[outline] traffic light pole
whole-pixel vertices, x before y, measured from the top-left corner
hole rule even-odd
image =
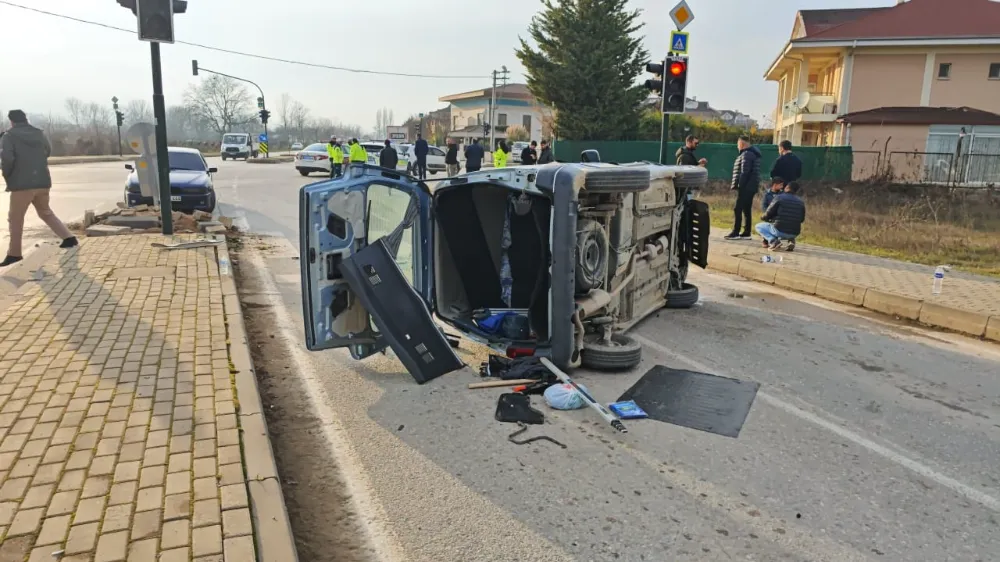
[[[239,81],[245,82],[250,84],[257,88],[260,94],[261,100],[266,100],[262,88],[253,81],[238,77],[215,71],[198,66],[197,71],[202,72],[206,72],[230,78]],[[263,123],[265,137],[267,137],[269,142],[267,123]],[[261,109],[266,109],[266,101],[263,101]],[[269,158],[269,150],[264,156],[265,158]]]
[[[661,138],[660,155],[659,164],[668,164],[669,160],[668,150],[669,134],[669,122],[670,114],[664,113],[661,126]]]
[[[153,89],[153,110],[155,122],[155,139],[158,169],[162,231],[163,235],[173,235],[173,230],[168,147],[165,111],[162,80],[160,46],[159,42],[151,42],[151,54]]]

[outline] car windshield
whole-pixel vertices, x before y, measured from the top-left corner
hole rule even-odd
[[[323,153],[327,152],[326,144],[321,143],[314,143],[305,148],[304,151],[309,152],[323,152]]]
[[[224,135],[223,142],[225,144],[245,144],[247,140],[246,135],[228,134],[229,135]]]
[[[206,171],[205,163],[199,153],[191,152],[181,152],[169,151],[169,164],[170,170]]]

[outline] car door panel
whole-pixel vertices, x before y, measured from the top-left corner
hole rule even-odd
[[[374,319],[380,330],[381,337],[388,342],[400,360],[417,382],[421,384],[463,367],[463,363],[455,354],[442,332],[438,329],[424,300],[405,278],[386,246],[384,237],[354,254],[340,265],[341,274]]]

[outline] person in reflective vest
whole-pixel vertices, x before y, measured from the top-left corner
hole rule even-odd
[[[327,147],[327,150],[331,164],[331,173],[329,177],[334,178],[342,176],[343,151],[337,138],[331,138]]]
[[[509,150],[505,142],[501,140],[499,144],[494,152],[494,168],[502,168],[506,167]]]
[[[349,159],[352,164],[363,164],[367,162],[367,153],[363,147],[360,144],[356,138],[351,139],[351,145],[349,151]]]

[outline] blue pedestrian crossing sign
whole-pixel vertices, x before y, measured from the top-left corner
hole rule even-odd
[[[266,134],[262,133],[258,135],[258,141],[264,143],[268,142],[268,138]]]
[[[675,54],[687,54],[689,46],[689,33],[678,31],[672,31],[670,39],[670,51]]]

